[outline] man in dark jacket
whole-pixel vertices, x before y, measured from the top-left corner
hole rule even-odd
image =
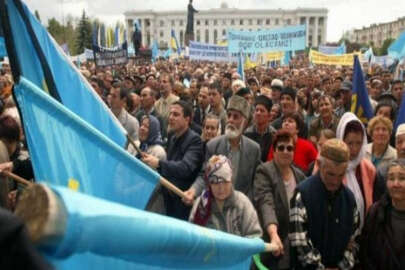
[[[343,179],[349,162],[349,149],[343,141],[336,139],[330,139],[323,144],[318,161],[319,173],[307,179],[298,185],[291,201],[289,238],[292,249],[292,262],[296,269],[352,269],[356,260],[359,247],[360,219],[353,193],[343,185]]]
[[[167,160],[159,160],[151,155],[143,154],[142,160],[151,167],[158,170],[161,175],[183,191],[189,188],[200,171],[203,160],[202,149],[202,143],[200,137],[188,127],[192,119],[192,105],[182,100],[172,103],[170,109],[168,123],[168,128],[171,135],[168,142],[167,155]],[[162,189],[167,215],[181,219],[186,220],[188,219],[190,208],[181,202],[181,198],[166,189]]]

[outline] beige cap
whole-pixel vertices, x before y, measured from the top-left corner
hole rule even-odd
[[[341,163],[349,161],[350,153],[348,147],[342,140],[333,138],[335,139],[330,139],[325,142],[322,146],[320,153],[321,156],[329,159],[336,162]]]
[[[250,105],[246,100],[246,99],[242,97],[237,95],[233,95],[229,100],[228,107],[227,105],[227,110],[234,110],[238,111],[247,119],[249,119],[250,113]]]

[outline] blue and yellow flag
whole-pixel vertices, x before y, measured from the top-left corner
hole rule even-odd
[[[14,80],[17,84],[22,75],[38,87],[46,91],[56,100],[57,100],[119,145],[126,146],[126,132],[116,118],[83,76],[80,73],[41,24],[22,2],[18,0],[0,0],[0,15],[5,32],[6,45],[9,57]]]
[[[365,124],[374,116],[373,111],[368,94],[368,92],[365,84],[363,72],[357,55],[354,55],[353,79],[352,93],[352,97],[351,112],[353,113]]]
[[[14,94],[19,105],[27,140],[36,180],[62,186],[104,199],[142,209],[146,206],[152,192],[161,177],[154,171],[120,147],[86,122],[22,76],[19,83],[15,86]]]
[[[175,34],[175,32],[172,28],[171,33],[171,37],[170,46],[173,51],[177,52],[178,56],[182,55],[181,54],[181,47],[180,47],[176,37]]]
[[[264,251],[266,244],[259,238],[250,239],[237,236],[191,224],[187,222],[110,202],[68,190],[66,188],[52,187],[65,206],[68,217],[65,235],[61,241],[53,244],[52,248],[47,247],[45,254],[58,270],[83,269],[105,269],[111,270],[138,269],[142,270],[173,269],[195,270],[199,269],[220,270],[244,270],[249,269],[252,255]]]

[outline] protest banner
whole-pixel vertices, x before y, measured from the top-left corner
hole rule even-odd
[[[280,61],[284,56],[284,52],[269,52],[264,55],[265,61]]]
[[[320,45],[318,49],[320,53],[326,54],[329,55],[341,55],[346,53],[346,46],[343,44],[339,46],[330,46]]]
[[[353,64],[354,59],[354,55],[361,55],[361,52],[348,54],[338,55],[327,55],[314,50],[310,50],[309,56],[310,60],[313,64],[336,65],[347,66],[352,66]]]
[[[112,49],[101,47],[97,45],[93,44],[93,48],[94,58],[96,66],[107,66],[125,64],[128,62],[127,42],[124,42],[120,47]]]
[[[190,41],[189,52],[190,61],[191,60],[197,60],[212,61],[216,62],[229,61],[229,58],[228,49],[226,46],[222,46],[211,44],[202,43],[198,42]]]
[[[306,29],[305,25],[300,25],[296,26],[291,26],[272,30],[250,31],[244,31],[228,30],[228,49],[230,53],[240,52],[249,53],[267,52],[276,51],[288,51],[301,50],[305,49],[306,43]]]

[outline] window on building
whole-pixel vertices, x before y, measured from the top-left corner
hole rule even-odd
[[[201,22],[199,21],[201,20],[197,20],[196,22],[197,23],[195,24],[199,26]]]
[[[300,25],[305,25],[306,23],[306,18],[305,17],[301,17],[300,20]]]
[[[244,24],[244,20],[242,19],[240,19],[240,25],[243,25]]]
[[[226,20],[224,20],[226,19],[222,20],[222,25],[226,25]]]
[[[164,33],[161,29],[160,34],[160,38],[163,38],[164,37]]]
[[[150,31],[147,31],[146,35],[147,37],[147,46],[150,46],[151,44],[151,36]]]
[[[235,20],[233,18],[231,21],[231,25],[235,25]]]
[[[291,19],[287,19],[286,22],[287,25],[291,25]]]
[[[196,35],[197,42],[200,42],[201,40],[201,36],[199,28],[198,30],[197,28]]]
[[[145,19],[145,26],[148,27],[150,26],[150,19]],[[140,28],[142,26],[140,21]]]
[[[314,25],[315,21],[315,18],[314,17],[310,17],[309,21],[309,25]]]
[[[225,38],[226,38],[227,33],[225,28],[224,30],[223,28],[222,33],[222,37]]]
[[[205,43],[209,43],[209,31],[207,28],[205,31]]]
[[[215,27],[218,23],[219,22],[215,19],[213,22],[213,23]]]
[[[208,26],[209,25],[209,21],[207,20],[205,20],[205,25]]]
[[[266,25],[270,25],[270,19],[266,19]]]
[[[218,42],[218,32],[216,28],[214,31],[214,44],[217,44]]]
[[[178,46],[183,47],[184,37],[184,35],[183,30],[181,30],[179,35],[180,37],[180,45]]]
[[[253,20],[251,19],[249,19],[248,22],[249,25],[252,25],[253,24]]]
[[[171,26],[174,27],[175,25],[175,20],[171,20]]]
[[[320,17],[318,22],[319,26],[323,26],[324,24],[324,18],[322,17]]]
[[[160,27],[164,27],[164,21],[162,20],[160,20]]]
[[[322,36],[320,35],[318,35],[318,47],[321,43],[322,45]]]
[[[257,25],[262,25],[262,19],[257,19]]]
[[[275,20],[275,25],[279,25],[279,19],[277,17]]]
[[[180,20],[179,23],[180,26],[183,26],[184,21],[182,20]]]

